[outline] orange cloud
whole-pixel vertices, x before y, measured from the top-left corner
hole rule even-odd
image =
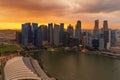
[[[118,3],[120,2],[119,0],[114,1],[114,2],[110,0],[105,0],[103,5],[102,0],[92,0],[89,2],[86,0],[21,0],[0,0],[0,29],[8,28],[11,29],[16,29],[20,28],[21,25],[20,24],[27,22],[36,22],[40,24],[46,24],[50,22],[57,23],[63,23],[63,21],[66,25],[69,24],[75,25],[77,21],[77,20],[81,20],[83,24],[82,23],[82,28],[91,28],[91,30],[94,26],[94,20],[96,19],[100,19],[101,21],[101,26],[103,20],[106,19],[111,22],[110,26],[111,28],[116,27],[114,28],[119,28],[120,22],[119,24],[120,20],[119,15],[116,15],[115,11],[119,12],[116,14],[120,14],[120,8]],[[99,1],[102,4],[100,5],[99,6]],[[107,12],[109,13],[106,13]]]

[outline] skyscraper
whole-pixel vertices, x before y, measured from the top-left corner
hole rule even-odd
[[[99,20],[95,20],[95,24],[93,32],[93,39],[99,39]]]
[[[68,34],[69,33],[71,38],[73,38],[73,34],[74,30],[73,32],[73,27],[70,23],[67,29]]]
[[[120,30],[116,30],[116,46],[119,46],[120,48]]]
[[[103,22],[103,29],[104,31],[108,31],[108,22],[109,21],[105,20]]]
[[[75,38],[78,38],[79,40],[79,44],[81,41],[81,36],[82,38],[81,33],[81,22],[82,21],[78,20],[75,28]]]
[[[47,41],[47,25],[40,25],[40,26],[42,29],[42,36],[43,38],[42,37],[43,41]]]
[[[104,45],[104,39],[103,28],[100,30],[99,31],[99,35],[100,33],[99,40],[99,50],[105,50]]]
[[[36,47],[37,43],[36,42],[37,36],[38,24],[36,23],[32,23],[32,27],[33,37],[33,45],[35,45]]]
[[[88,31],[86,31],[82,33],[82,38],[85,38],[83,39],[82,40],[82,44],[84,39],[85,40],[86,38],[86,41],[83,42],[86,42],[86,46],[91,46],[92,48],[92,34]]]
[[[49,23],[48,26],[48,41],[50,45],[53,45],[53,23]]]
[[[115,47],[116,39],[116,30],[112,30],[111,33],[111,47]]]
[[[99,50],[104,50],[104,39],[100,38],[99,41]]]
[[[111,30],[108,30],[108,39],[109,41],[107,43],[107,49],[110,49],[111,47]]]
[[[93,47],[98,50],[99,48],[99,40],[97,39],[93,39],[92,42],[92,47]]]
[[[55,37],[53,37],[54,41],[54,45],[57,46],[59,45],[59,25],[55,24],[54,23],[54,27],[53,34],[54,32],[53,36]]]
[[[106,49],[107,48],[107,44],[109,41],[109,32],[108,25],[108,21],[106,20],[104,20],[103,25],[103,30],[104,42],[104,48]]]
[[[67,46],[68,46],[70,37],[69,33],[66,31],[64,31],[64,45]]]
[[[37,42],[36,46],[39,48],[42,47],[42,28],[40,26],[37,31],[36,38],[36,44]]]
[[[29,48],[29,43],[32,43],[32,34],[31,27],[30,23],[24,23],[26,24],[22,24],[22,41],[23,47],[27,48],[28,46]]]
[[[59,39],[61,45],[62,43],[63,45],[64,39],[64,23],[60,23],[60,29],[59,30],[60,34],[59,32],[60,37],[59,35],[60,39],[59,37],[60,41]]]

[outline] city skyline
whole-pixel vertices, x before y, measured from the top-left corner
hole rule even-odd
[[[85,31],[81,29],[81,22],[79,19],[76,23],[75,29],[74,30],[72,25],[70,25],[68,26],[66,31],[64,28],[64,23],[57,24],[49,23],[47,27],[47,25],[42,25],[38,26],[38,23],[26,23],[22,24],[22,29],[16,33],[16,40],[23,45],[24,48],[29,48],[30,46],[30,44],[32,44],[37,47],[39,48],[43,46],[43,42],[46,43],[47,43],[51,46],[58,46],[62,45],[67,46],[77,46],[81,45],[92,47],[98,50],[102,50],[109,49],[114,46],[119,45],[119,40],[120,30],[117,30],[109,29],[108,25],[109,25],[108,21],[106,20],[103,21],[103,28],[100,29],[99,26],[99,20],[95,20],[94,24],[94,28],[92,32],[88,30]]]
[[[117,0],[114,2],[111,0],[103,0],[105,1],[97,0],[90,0],[92,1],[88,3],[88,1],[87,0],[81,1],[83,0],[63,0],[55,1],[57,0],[52,0],[48,2],[48,0],[40,0],[36,1],[32,0],[22,0],[24,1],[16,0],[11,0],[13,1],[7,0],[1,0],[0,3],[0,29],[21,29],[21,25],[22,23],[31,22],[29,23],[35,22],[41,24],[47,24],[51,22],[54,23],[65,23],[65,27],[66,27],[70,24],[74,26],[75,28],[75,24],[77,20],[81,20],[82,24],[82,29],[93,29],[94,27],[94,20],[99,19],[100,23],[100,28],[103,27],[103,20],[108,20],[109,24],[109,28],[116,29],[120,29],[120,18],[119,20],[120,7],[119,5],[120,1],[118,0]],[[99,5],[100,4],[102,5]]]

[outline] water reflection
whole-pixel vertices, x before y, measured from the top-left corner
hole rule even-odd
[[[120,80],[120,60],[118,60],[111,58],[102,56],[94,55],[78,54],[70,54],[68,53],[67,55],[62,53],[56,53],[40,52],[42,53],[37,53],[35,54],[35,58],[39,60],[41,59],[42,62],[44,67],[49,73],[50,74],[55,77],[59,80]]]

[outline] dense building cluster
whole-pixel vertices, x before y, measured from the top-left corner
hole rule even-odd
[[[50,23],[47,25],[40,25],[39,27],[37,23],[28,23],[22,24],[22,31],[16,33],[16,37],[17,41],[23,45],[23,47],[28,48],[31,46],[37,47],[40,48],[45,44],[48,44],[55,47],[58,46],[66,46],[70,47],[77,46],[87,46],[92,47],[99,50],[103,50],[108,49],[112,47],[119,46],[120,44],[120,30],[114,30],[108,29],[108,22],[106,19],[103,23],[103,28],[101,29],[99,29],[99,20],[95,20],[95,24],[94,29],[93,31],[89,30],[81,30],[81,22],[82,21],[78,20],[74,30],[72,24],[68,25],[67,29],[64,29],[64,23],[56,24]]]
[[[108,21],[106,20],[103,21],[103,28],[99,29],[99,20],[95,20],[95,24],[93,32],[92,44],[92,48],[93,47],[100,50],[104,50],[109,49],[113,47],[120,46],[120,30],[112,30],[108,28]]]
[[[47,43],[52,46],[56,46],[65,45],[65,46],[70,45],[72,46],[72,44],[74,45],[74,44],[78,44],[76,45],[80,44],[81,40],[81,21],[78,21],[76,25],[76,29],[75,38],[73,35],[74,33],[73,26],[69,25],[67,30],[64,29],[64,23],[60,23],[60,25],[51,23],[49,23],[47,27],[47,25],[40,25],[39,27],[37,23],[31,23],[33,24],[28,23],[22,24],[22,30],[21,32],[17,32],[16,35],[16,37],[17,41],[23,45],[23,47],[27,48],[31,46],[31,45],[39,48],[42,47],[43,44],[46,43]],[[74,43],[71,44],[71,42],[74,42],[73,41],[77,43]]]

